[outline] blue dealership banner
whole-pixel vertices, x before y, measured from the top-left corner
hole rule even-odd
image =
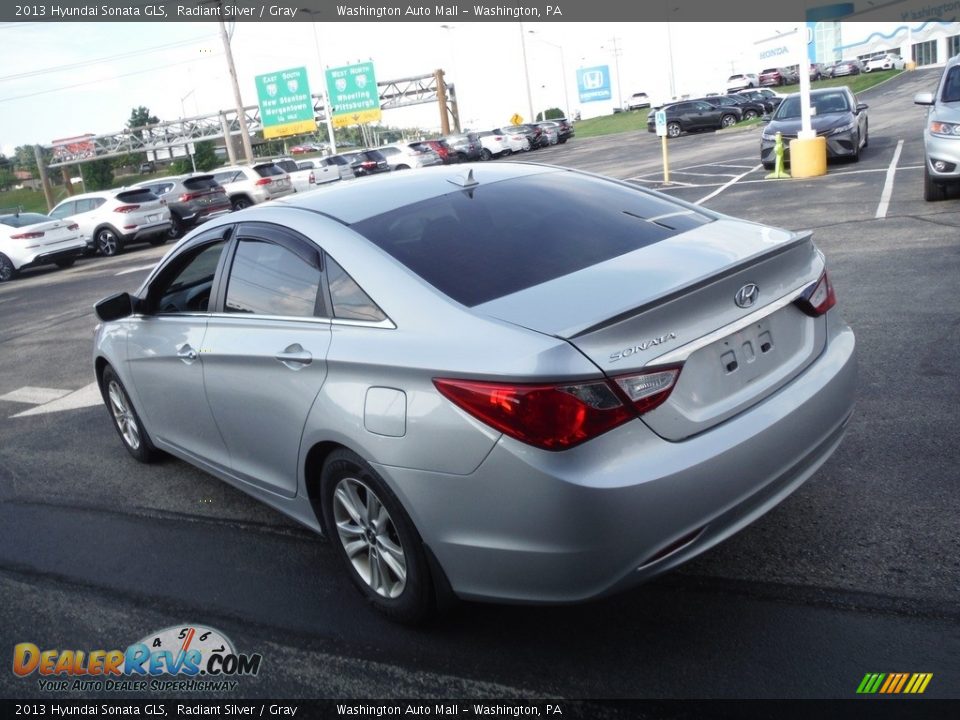
[[[612,99],[610,71],[607,65],[586,68],[578,68],[577,73],[577,82],[580,102],[584,103],[589,102],[608,100]]]

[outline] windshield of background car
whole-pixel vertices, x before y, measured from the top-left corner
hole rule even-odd
[[[34,213],[20,213],[20,214],[0,216],[0,223],[16,228],[24,227],[35,224],[54,220],[54,218],[42,214]]]
[[[941,96],[941,102],[955,102],[960,101],[960,65],[955,65],[948,71],[943,84],[943,90]]]
[[[777,68],[769,68],[771,69],[766,69],[761,71],[761,74],[766,74],[775,73],[779,72]]]
[[[452,193],[396,209],[350,226],[451,299],[471,307],[551,280],[625,254],[711,221],[710,217],[621,184],[566,172],[551,172],[494,183]]]
[[[850,108],[845,93],[831,93],[829,94],[811,96],[811,103],[817,115],[842,112],[849,112]],[[784,100],[780,105],[774,116],[775,120],[790,119],[800,117],[801,111],[800,96],[791,96]]]

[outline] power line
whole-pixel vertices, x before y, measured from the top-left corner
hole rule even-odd
[[[105,78],[97,78],[97,79],[81,82],[70,85],[47,89],[15,96],[0,98],[0,102],[5,102],[27,98],[75,88],[104,82]],[[118,79],[151,72],[158,70],[194,63],[197,59],[192,59],[169,64],[156,66],[146,69],[115,75],[108,79]],[[208,57],[214,57],[214,54]]]
[[[35,76],[71,70],[114,60],[126,58],[197,43],[212,36],[208,35],[188,40],[182,41],[130,51],[100,58],[62,65],[49,67],[31,71],[4,76],[0,76],[0,82],[5,81],[23,79]]]

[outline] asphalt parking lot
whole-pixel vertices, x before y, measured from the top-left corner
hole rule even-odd
[[[960,417],[960,195],[936,204],[922,201],[922,109],[912,104],[913,94],[936,83],[936,70],[905,73],[861,96],[870,106],[870,144],[859,163],[831,163],[827,176],[806,180],[765,180],[759,161],[759,129],[681,137],[670,144],[672,185],[662,184],[659,139],[645,132],[586,139],[538,151],[529,159],[607,174],[739,217],[798,230],[809,228],[826,256],[838,297],[838,308],[857,333],[860,376],[857,408],[845,441],[824,467],[791,497],[752,526],[683,568],[636,590],[605,601],[563,609],[462,605],[427,628],[413,630],[388,623],[362,605],[325,543],[245,495],[177,460],[141,467],[125,453],[96,394],[91,370],[92,303],[111,292],[134,289],[166,248],[136,248],[116,258],[86,260],[67,271],[39,270],[0,287],[0,631],[9,644],[28,640],[42,647],[121,648],[153,631],[187,621],[218,627],[244,649],[265,655],[261,675],[247,679],[229,697],[851,697],[866,672],[933,672],[925,697],[960,696],[960,531],[960,446],[956,431]],[[0,672],[0,692],[6,697],[44,696],[35,681]]]

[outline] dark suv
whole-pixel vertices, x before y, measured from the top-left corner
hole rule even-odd
[[[744,114],[740,107],[719,106],[703,100],[690,100],[664,106],[660,109],[666,112],[666,123],[667,136],[673,138],[677,137],[683,132],[706,130],[714,130],[731,126],[741,120]],[[651,111],[648,116],[647,123],[649,132],[656,132],[655,117],[656,111]]]
[[[767,111],[765,105],[759,102],[737,94],[731,95],[719,95],[703,97],[698,99],[719,107],[739,108],[742,112],[742,119],[746,120],[758,117],[764,115]]]
[[[481,156],[481,145],[478,134],[471,132],[448,135],[444,139],[450,147],[453,152],[457,154],[461,162],[471,160],[479,160]]]
[[[798,82],[799,78],[787,68],[770,68],[762,71],[759,76],[760,86],[781,86]]]
[[[224,189],[214,178],[212,174],[200,174],[189,176],[171,177],[142,182],[132,186],[147,188],[167,203],[171,216],[171,226],[168,237],[175,238],[197,225],[218,216],[232,211],[232,204]]]
[[[343,157],[347,159],[356,177],[360,177],[390,171],[390,167],[386,158],[380,151],[371,149],[344,153]]]
[[[558,142],[561,144],[565,143],[568,139],[575,136],[575,132],[573,124],[568,118],[554,118],[550,120],[557,123],[560,127],[558,135]]]

